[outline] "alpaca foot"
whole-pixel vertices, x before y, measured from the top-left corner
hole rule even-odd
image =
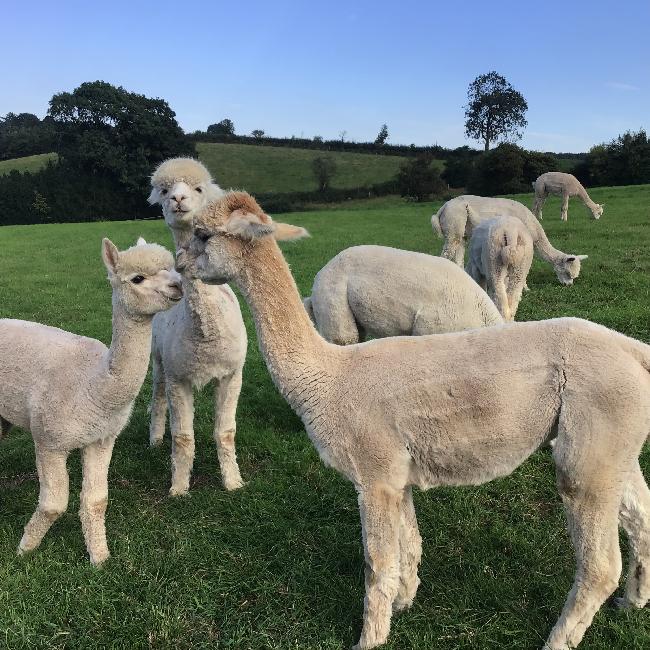
[[[19,544],[17,551],[17,556],[23,556],[29,554],[35,550],[40,545],[40,541],[36,543],[28,541],[24,535]]]
[[[171,485],[169,492],[169,496],[184,496],[188,495],[189,490],[189,486],[183,486]]]
[[[224,488],[228,491],[232,491],[236,489],[242,488],[245,484],[238,472],[235,474],[228,474],[223,476],[223,482]]]
[[[163,441],[163,436],[162,434],[160,435],[151,435],[150,438],[149,443],[150,447],[158,447],[162,445]]]
[[[611,599],[611,605],[618,609],[641,609],[647,606],[647,600],[641,600],[637,602],[630,601],[625,597],[616,597]]]
[[[392,605],[392,609],[393,613],[396,613],[404,611],[408,609],[412,606],[413,602],[413,598],[409,599],[405,598],[401,598],[398,596]]]
[[[110,556],[110,551],[106,548],[90,554],[90,561],[92,565],[96,567],[100,567]]]

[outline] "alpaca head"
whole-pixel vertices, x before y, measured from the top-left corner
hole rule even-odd
[[[108,272],[108,277],[113,289],[114,300],[124,308],[130,316],[151,316],[160,311],[168,309],[182,298],[181,279],[175,270],[173,257],[169,251],[157,244],[148,244],[143,238],[139,238],[137,244],[124,251],[118,251],[117,247],[108,239],[104,238],[102,244],[102,257]]]
[[[213,182],[210,174],[206,167],[198,161],[190,158],[174,158],[165,161],[158,166],[151,178],[152,190],[148,198],[149,204],[161,204],[166,223],[173,229],[191,229],[193,217],[208,204],[223,195],[221,188]]]
[[[244,192],[228,192],[220,199],[211,204],[195,218],[194,234],[188,247],[181,250],[177,257],[177,268],[187,274],[209,284],[219,284],[227,282],[239,276],[249,255],[254,254],[257,249],[270,239],[281,240],[293,240],[308,236],[308,232],[304,228],[276,222],[262,210],[253,197]]]
[[[604,204],[594,204],[594,206],[592,209],[592,218],[597,220],[598,219],[602,216],[604,209]]]
[[[572,285],[574,280],[579,276],[581,265],[581,261],[587,259],[588,255],[566,255],[557,262],[555,263],[554,267],[559,281],[564,285]]]

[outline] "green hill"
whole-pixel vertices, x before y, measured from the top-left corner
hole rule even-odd
[[[45,167],[49,160],[57,161],[58,157],[56,153],[48,153],[44,154],[40,154],[18,158],[0,161],[0,176],[7,174],[13,170],[20,172],[36,172]]]
[[[317,190],[317,185],[312,170],[312,161],[319,156],[330,156],[335,159],[337,167],[332,186],[338,188],[350,188],[361,187],[390,180],[396,175],[404,157],[375,155],[341,152],[331,152],[283,147],[275,147],[235,144],[197,143],[197,151],[200,159],[209,168],[215,179],[223,187],[243,188],[254,193],[278,193]]]

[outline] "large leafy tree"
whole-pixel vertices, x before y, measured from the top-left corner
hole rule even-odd
[[[233,121],[228,118],[226,118],[217,123],[212,124],[207,127],[207,133],[211,135],[224,135],[229,136],[235,134],[235,127]]]
[[[430,197],[440,195],[446,190],[446,186],[441,178],[439,169],[431,164],[432,162],[431,157],[426,155],[421,155],[408,160],[401,166],[397,176],[397,183],[401,196],[409,197],[417,201],[421,201]]]
[[[476,77],[470,85],[468,91],[468,104],[465,111],[465,134],[470,138],[483,141],[485,150],[488,151],[491,143],[499,139],[518,139],[522,136],[520,130],[528,124],[525,116],[528,106],[522,94],[513,88],[503,76],[494,71]]]
[[[22,113],[18,114],[10,112],[4,116],[0,116],[0,159],[7,159],[54,151],[56,141],[56,131],[50,117],[42,121],[35,115],[30,113]]]
[[[54,95],[50,102],[49,113],[60,132],[58,154],[71,169],[103,177],[117,182],[122,190],[132,193],[142,193],[146,191],[147,181],[155,165],[166,158],[182,155],[191,155],[195,153],[194,146],[185,135],[175,119],[175,113],[164,100],[148,98],[102,81],[83,83],[72,92],[64,92]]]

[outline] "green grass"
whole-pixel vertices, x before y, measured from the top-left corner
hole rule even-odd
[[[78,453],[70,459],[71,504],[32,557],[17,558],[14,551],[39,496],[30,435],[13,431],[0,446],[0,648],[204,648],[332,650],[349,647],[359,634],[363,597],[363,562],[356,496],[351,485],[320,462],[300,423],[274,388],[258,352],[250,315],[244,308],[250,343],[239,413],[237,447],[245,488],[231,495],[222,490],[211,433],[210,400],[206,391],[197,399],[197,452],[191,496],[177,500],[166,497],[170,476],[169,440],[162,449],[149,450],[146,407],[151,389],[146,383],[130,422],[117,443],[110,474],[110,504],[106,521],[112,557],[101,571],[91,567],[86,557],[77,513],[80,482]],[[561,609],[573,578],[574,564],[548,450],[538,452],[510,477],[479,487],[434,490],[415,494],[424,552],[420,573],[422,581],[413,609],[395,618],[387,650],[540,648]],[[536,260],[517,316],[524,321],[568,314],[585,317],[650,342],[650,186],[593,190],[593,200],[606,203],[604,218],[592,222],[584,205],[571,201],[568,224],[560,223],[558,198],[546,203],[544,225],[552,242],[563,251],[590,254],[574,287],[560,287],[550,267]],[[100,237],[108,235],[122,248],[141,235],[170,245],[170,237],[161,221],[11,227],[0,228],[0,301],[3,316],[38,320],[109,342],[110,336],[110,294],[100,256]],[[308,227],[313,238],[283,246],[302,292],[309,293],[314,275],[340,249],[360,243],[376,243],[433,253],[440,251],[440,241],[432,237],[429,218],[438,204],[409,204],[391,200],[334,210],[286,215],[287,221]],[[583,641],[584,650],[640,649],[650,647],[650,611],[622,613],[604,606]],[[650,478],[650,456],[645,452],[641,463]]]
[[[56,153],[48,153],[44,154],[40,154],[7,160],[0,161],[0,176],[7,174],[14,170],[21,172],[36,172],[41,170],[51,160],[55,162],[59,159]]]
[[[330,156],[335,159],[337,167],[331,186],[338,188],[356,188],[390,180],[395,176],[405,159],[401,157],[363,154],[344,152],[329,152],[292,148],[233,144],[197,143],[198,156],[210,170],[218,183],[224,187],[244,188],[253,193],[278,193],[316,190],[317,186],[312,169],[312,159],[321,156]]]

